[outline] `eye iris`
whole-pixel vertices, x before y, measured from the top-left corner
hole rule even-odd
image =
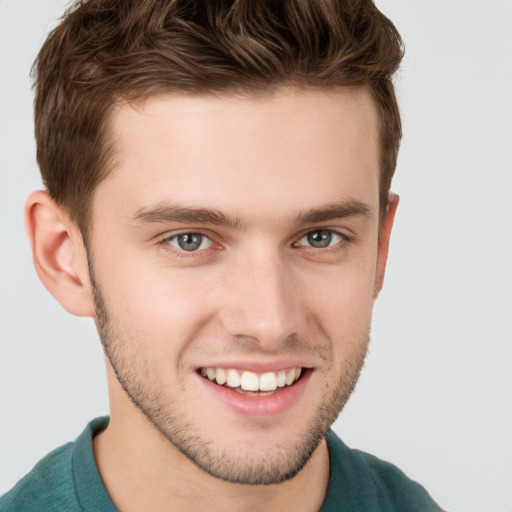
[[[191,251],[195,250],[199,248],[202,242],[202,235],[194,233],[185,233],[187,234],[182,234],[178,236],[178,244],[180,248],[186,251]]]
[[[312,232],[307,235],[308,243],[312,246],[316,248],[321,248],[328,247],[330,244],[332,239],[332,235],[329,231],[323,230]]]

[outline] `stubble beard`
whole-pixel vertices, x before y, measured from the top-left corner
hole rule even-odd
[[[363,334],[366,338],[359,351],[346,361],[344,371],[339,377],[338,386],[331,386],[326,382],[321,403],[317,407],[310,424],[304,426],[303,435],[299,436],[292,449],[288,449],[284,453],[275,447],[270,447],[265,451],[258,450],[256,454],[242,454],[237,450],[219,446],[215,439],[209,438],[206,433],[197,428],[178,408],[172,397],[163,396],[162,391],[151,382],[151,369],[136,356],[125,349],[132,346],[110,318],[99,287],[93,277],[92,266],[89,261],[89,267],[96,313],[97,329],[106,355],[120,384],[133,404],[137,407],[161,435],[198,467],[213,476],[227,482],[254,485],[264,485],[277,484],[293,478],[308,462],[328,430],[343,408],[354,389],[364,363],[369,339],[369,329]]]

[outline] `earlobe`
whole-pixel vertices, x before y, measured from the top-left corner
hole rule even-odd
[[[377,257],[377,263],[374,295],[377,297],[383,285],[387,260],[391,233],[396,212],[399,202],[399,196],[395,194],[390,193],[385,216],[382,220],[382,223],[379,236],[379,241]]]
[[[28,197],[25,207],[25,226],[32,250],[34,266],[39,277],[44,285],[67,311],[78,316],[94,316],[94,311],[87,262],[87,256],[80,232],[64,210],[51,199],[46,191],[38,191],[33,193]]]

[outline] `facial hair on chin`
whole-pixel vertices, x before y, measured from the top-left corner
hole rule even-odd
[[[111,318],[100,289],[94,278],[92,262],[89,258],[89,268],[95,306],[97,327],[104,351],[123,389],[131,401],[161,435],[198,467],[215,477],[228,482],[255,485],[267,485],[280,483],[294,477],[307,463],[348,400],[356,384],[366,356],[369,334],[365,333],[366,340],[360,344],[361,349],[345,362],[344,371],[340,375],[336,386],[330,386],[327,381],[324,386],[321,403],[317,405],[316,411],[310,424],[305,426],[302,434],[295,443],[293,449],[282,453],[273,446],[254,454],[241,454],[235,449],[216,446],[216,441],[193,425],[178,408],[175,400],[162,394],[162,390],[152,383],[151,370],[143,358],[129,350],[132,345]]]

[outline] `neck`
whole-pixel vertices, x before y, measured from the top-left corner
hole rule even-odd
[[[326,442],[322,441],[307,464],[294,478],[279,484],[269,485],[248,485],[226,482],[210,475],[199,468],[162,436],[155,429],[141,414],[129,421],[121,416],[116,416],[113,410],[108,428],[94,439],[94,452],[99,471],[108,492],[118,509],[123,512],[143,510],[150,512],[171,510],[212,512],[229,510],[235,512],[269,512],[287,510],[319,511],[326,494],[329,478],[329,457]]]

